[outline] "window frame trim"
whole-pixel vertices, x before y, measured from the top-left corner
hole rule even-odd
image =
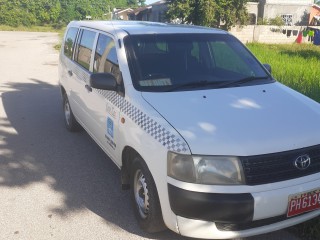
[[[93,73],[94,58],[97,46],[97,44],[99,37],[100,34],[103,34],[109,37],[114,41],[116,49],[117,47],[117,42],[114,35],[108,32],[102,31],[100,30],[87,27],[79,26],[81,27],[75,27],[73,28],[78,28],[78,30],[74,44],[73,43],[74,47],[73,55],[71,60],[80,67],[88,72]],[[80,41],[82,37],[82,34],[84,30],[95,32],[95,38],[93,44],[93,46],[90,58],[90,63],[89,70],[85,68],[76,61],[76,57],[78,56],[79,50]],[[117,58],[119,59],[118,53],[116,50]],[[120,63],[119,65],[119,70],[120,68]]]
[[[62,44],[61,50],[64,56],[70,60],[72,60],[73,62],[76,50],[76,45],[78,38],[79,33],[80,31],[80,27],[74,26],[70,26],[72,27],[69,27],[65,34],[63,41],[63,46]],[[65,53],[65,45],[67,38],[69,32],[71,28],[77,29],[77,32],[74,40],[72,45],[72,49],[73,49],[71,57],[67,56]]]
[[[72,59],[75,64],[80,67],[84,70],[90,73],[93,73],[93,67],[94,51],[96,48],[98,32],[97,30],[90,28],[83,27],[79,27],[79,30],[77,36],[75,48],[73,59]],[[82,35],[84,30],[90,31],[95,33],[95,37],[93,43],[92,49],[91,51],[90,60],[89,69],[87,69],[77,62],[76,58],[78,57],[79,51],[80,42],[82,38]]]
[[[102,31],[97,30],[97,39],[96,39],[94,52],[93,59],[93,64],[94,62],[94,56],[96,52],[97,46],[97,45],[99,38],[100,34],[104,35],[111,38],[114,42],[114,45],[116,49],[116,53],[118,61],[118,64],[120,72],[121,72],[120,67],[119,58],[117,48],[117,42],[114,35],[110,33]],[[93,73],[93,69],[92,67],[92,71]]]

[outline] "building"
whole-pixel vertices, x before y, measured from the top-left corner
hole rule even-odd
[[[167,3],[165,0],[161,0],[149,5],[135,9],[134,11],[129,14],[129,19],[132,20],[148,21],[157,22],[166,22],[165,12],[167,11],[168,7]]]
[[[112,14],[112,19],[121,20],[129,20],[129,16],[133,11],[134,13],[134,10],[130,8],[125,8],[127,9],[114,9],[113,13]]]
[[[301,25],[308,25],[314,17],[314,15],[316,20],[319,15],[320,8],[318,5],[314,4],[314,0],[260,0],[257,2],[248,2],[247,5],[248,13],[249,11],[250,20],[249,24],[257,24],[258,18],[265,19],[272,19],[277,17],[281,17],[283,19],[284,25],[288,26]],[[165,17],[165,12],[167,11],[168,7],[167,1],[162,0],[152,4],[142,7],[136,9],[128,14],[130,20],[138,20],[160,22],[164,22],[168,21]],[[309,19],[311,15],[312,15],[312,19]]]
[[[288,26],[299,25],[308,25],[309,19],[310,9],[314,2],[314,0],[260,0],[258,8],[258,16],[265,19],[270,19],[274,18],[278,16],[282,17],[283,21],[284,21],[284,25]]]
[[[320,24],[320,6],[316,4],[313,4],[310,12],[309,23],[309,25],[315,25],[319,26]]]
[[[247,10],[249,14],[249,24],[257,24],[258,16],[258,9],[259,3],[257,2],[247,2]]]

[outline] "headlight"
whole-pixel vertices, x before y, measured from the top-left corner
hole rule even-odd
[[[196,175],[194,165],[194,163],[191,155],[182,155],[171,152],[168,152],[168,156],[167,171],[168,176],[172,177],[179,180],[187,182],[195,182],[196,180]]]
[[[201,156],[183,155],[175,153],[169,152],[168,155],[168,159],[167,172],[169,176],[178,180],[188,182],[201,184],[218,185],[236,185],[245,184],[245,181],[241,163],[237,157],[219,156]]]

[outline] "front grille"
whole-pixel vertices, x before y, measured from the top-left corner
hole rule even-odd
[[[275,217],[261,220],[253,221],[252,222],[239,224],[240,223],[223,223],[217,222],[215,223],[217,228],[221,231],[240,231],[255,228],[263,226],[272,224],[283,221],[287,219],[286,216],[277,216],[279,217]]]
[[[285,215],[280,215],[282,216],[278,216],[265,219],[258,220],[250,222],[242,223],[225,223],[217,222],[215,223],[217,228],[221,231],[241,231],[255,228],[273,224],[284,221],[288,219],[290,219]],[[305,213],[304,214],[298,215],[293,217],[293,218],[304,215]]]
[[[288,180],[305,176],[320,172],[320,144],[315,146],[289,151],[256,156],[240,157],[244,171],[245,176],[247,185],[254,185],[265,184],[282,181]],[[298,169],[294,164],[295,160],[300,156],[304,155],[306,154],[310,156],[311,162],[310,166],[303,170]]]

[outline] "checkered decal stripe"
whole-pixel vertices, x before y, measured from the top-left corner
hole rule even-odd
[[[84,70],[79,67],[73,67],[72,70],[74,73],[75,74],[76,74],[79,79],[85,82],[89,82],[89,78],[90,76],[89,72],[84,71]]]
[[[124,99],[124,103],[121,108],[122,112],[126,115],[133,121],[141,128],[168,149],[168,150],[178,152],[187,152],[187,144],[178,137],[168,131],[158,123],[129,102]]]
[[[94,91],[101,95],[109,101],[116,107],[120,109],[124,101],[123,97],[120,96],[120,95],[113,91],[109,91],[97,89],[93,89],[93,91]]]
[[[168,131],[158,123],[122,97],[115,92],[95,89],[92,91],[95,91],[103,96],[114,105],[118,108],[135,123],[142,129],[156,140],[159,142],[169,150],[180,153],[186,152],[188,151],[187,144],[178,137]]]
[[[168,149],[168,150],[180,153],[184,153],[188,151],[187,143],[181,139],[167,130],[158,123],[153,119],[119,95],[116,92],[97,89],[93,89],[93,91],[101,95],[109,101],[116,107],[118,108],[143,130],[150,135]],[[65,60],[65,64],[84,82],[88,82],[89,78],[89,74],[80,67],[66,61]]]

